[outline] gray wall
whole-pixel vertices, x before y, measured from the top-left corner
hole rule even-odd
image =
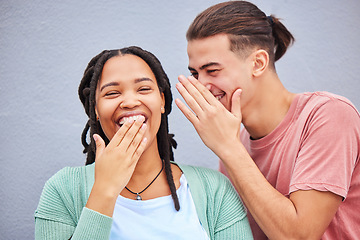
[[[211,0],[183,0],[179,1],[151,0],[132,1],[128,0],[112,0],[102,3],[93,0],[81,1],[56,1],[34,0],[30,1],[8,0],[0,0],[0,124],[1,131],[0,158],[1,169],[0,174],[0,235],[2,239],[32,239],[34,234],[34,224],[33,213],[36,208],[42,188],[46,180],[62,167],[83,165],[85,160],[80,140],[80,135],[86,120],[83,110],[77,95],[77,87],[88,61],[103,49],[119,48],[130,45],[138,45],[156,54],[162,62],[174,87],[179,74],[188,74],[185,33],[188,26],[198,12],[219,1]],[[303,1],[276,0],[268,1],[253,0],[258,6],[268,14],[273,13],[282,18],[284,23],[294,35],[297,42],[277,64],[278,73],[287,88],[294,92],[325,90],[346,96],[359,108],[360,43],[359,39],[360,5],[359,0]],[[170,130],[175,133],[179,146],[175,153],[178,162],[217,168],[217,157],[205,148],[190,124],[175,106],[170,119]],[[175,98],[180,96],[173,87]]]

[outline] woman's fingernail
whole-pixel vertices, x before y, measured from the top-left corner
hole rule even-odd
[[[95,133],[93,136],[94,141],[96,142],[98,139],[98,137]]]
[[[146,121],[145,120],[145,117],[141,115],[137,118],[137,121],[142,122]]]

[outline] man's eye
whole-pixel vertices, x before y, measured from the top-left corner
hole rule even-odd
[[[219,71],[218,69],[211,69],[206,71],[209,73],[213,73]]]
[[[192,76],[196,79],[198,79],[198,73],[196,72],[191,72],[191,76]]]

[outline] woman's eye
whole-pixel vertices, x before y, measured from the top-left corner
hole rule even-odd
[[[139,91],[142,92],[147,92],[152,90],[152,88],[150,87],[143,87],[139,88]]]
[[[114,91],[109,92],[105,93],[105,96],[114,96],[119,94],[121,93]]]

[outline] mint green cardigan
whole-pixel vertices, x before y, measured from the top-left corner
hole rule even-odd
[[[35,239],[44,239],[51,240],[70,239],[74,240],[81,239],[109,239],[113,219],[85,207],[88,198],[94,182],[94,164],[85,166],[79,167],[67,167],[61,170],[48,180],[45,185],[35,215]],[[246,211],[234,188],[226,177],[217,171],[200,167],[196,167],[183,165],[178,165],[185,175],[195,204],[198,216],[202,225],[211,239],[222,239],[226,240],[241,239],[253,239],[251,231],[246,214]]]

